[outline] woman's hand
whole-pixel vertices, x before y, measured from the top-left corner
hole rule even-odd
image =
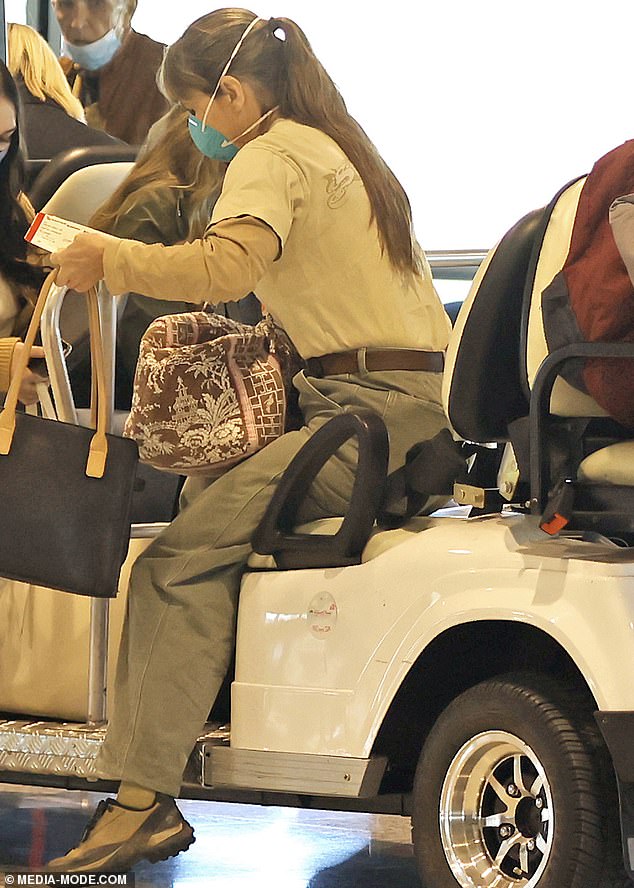
[[[24,374],[18,395],[19,401],[26,405],[36,403],[39,399],[36,387],[38,383],[46,382],[46,377],[36,374],[27,367]],[[11,362],[10,374],[12,375],[18,362],[20,353],[25,347],[24,342],[17,342],[15,345]],[[44,349],[39,346],[33,346],[31,350],[31,358],[45,358]]]
[[[57,278],[57,283],[79,291],[84,292],[97,284],[104,276],[103,256],[107,243],[118,240],[110,235],[102,233],[83,233],[77,235],[70,245],[64,249],[50,255],[50,260],[53,265],[59,267]]]

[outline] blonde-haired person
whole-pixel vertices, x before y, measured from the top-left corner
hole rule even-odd
[[[40,260],[23,239],[33,215],[33,210],[22,190],[23,169],[20,136],[19,100],[15,82],[4,62],[0,58],[0,395],[7,392],[16,355],[23,346],[20,340],[26,329],[32,313],[34,300],[44,278],[42,270],[36,267]],[[36,385],[42,378],[27,369],[19,394],[20,400],[27,405],[37,400]],[[44,352],[39,347],[34,355],[41,358]]]
[[[79,98],[86,111],[88,123],[132,145],[142,145],[152,124],[167,112],[169,104],[156,85],[156,75],[163,59],[164,45],[134,30],[131,22],[138,0],[50,0],[62,34],[62,66],[75,95]]]
[[[91,219],[90,226],[123,237],[130,237],[148,243],[176,243],[201,238],[209,222],[214,204],[220,194],[226,166],[203,155],[195,148],[187,130],[188,113],[176,104],[162,119],[158,137],[143,151],[127,176]]]
[[[81,102],[73,95],[56,55],[40,34],[28,25],[9,23],[8,28],[8,66],[16,81],[22,106],[22,134],[28,156],[34,159],[49,159],[64,150],[81,146],[119,144],[118,140],[97,129],[87,126]]]
[[[73,95],[57,58],[51,47],[36,30],[26,24],[8,23],[8,66],[14,77],[20,76],[29,92],[39,100],[44,101],[48,98],[54,100],[67,114],[81,122],[85,122],[85,114],[80,101]]]
[[[300,28],[288,18],[263,20],[244,9],[221,9],[194,22],[167,52],[162,79],[169,96],[191,110],[190,131],[200,151],[229,163],[222,191],[204,239],[178,247],[148,246],[98,235],[81,235],[65,250],[54,256],[63,281],[82,290],[103,276],[112,292],[134,289],[157,298],[181,298],[184,292],[210,301],[235,300],[252,289],[286,330],[309,367],[294,379],[305,426],[281,437],[193,496],[184,485],[185,508],[135,563],[114,693],[114,710],[97,764],[100,775],[121,781],[118,798],[104,802],[78,847],[50,864],[51,871],[83,872],[130,867],[143,858],[157,860],[189,847],[194,834],[174,804],[185,765],[223,679],[231,653],[240,580],[251,550],[250,537],[265,511],[284,468],[317,428],[332,416],[360,407],[376,411],[385,421],[390,437],[390,471],[402,465],[409,447],[447,427],[441,403],[441,374],[450,321],[434,290],[429,266],[413,235],[409,203],[405,192],[345,105]],[[357,447],[348,441],[320,472],[302,509],[301,520],[345,514],[353,483]]]

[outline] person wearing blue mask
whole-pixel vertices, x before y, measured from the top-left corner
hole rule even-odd
[[[141,145],[150,128],[168,109],[168,103],[156,86],[156,75],[163,57],[164,45],[132,30],[131,22],[138,0],[51,0],[63,38],[61,62],[74,93],[85,107],[87,123],[133,145]]]
[[[35,256],[23,238],[33,216],[33,210],[21,189],[23,172],[19,127],[19,103],[17,86],[5,64],[0,59],[0,394],[7,391],[16,354],[24,346],[19,338],[25,331],[32,312],[33,302],[44,277],[42,270],[30,261]],[[29,404],[37,400],[36,384],[43,379],[28,369],[18,395],[22,403]],[[33,351],[33,357],[43,357],[43,350],[39,347]]]
[[[156,298],[235,301],[252,290],[289,335],[308,367],[294,378],[304,423],[206,485],[192,476],[184,486],[181,512],[136,561],[130,582],[129,601],[114,692],[114,709],[96,765],[101,777],[121,781],[117,799],[104,800],[77,847],[48,865],[51,873],[126,870],[142,859],[160,860],[178,853],[193,843],[193,831],[174,803],[190,752],[205,723],[230,661],[241,577],[251,550],[251,538],[288,463],[323,422],[346,411],[366,407],[382,416],[390,435],[390,471],[402,466],[410,446],[447,428],[441,401],[441,379],[450,323],[434,288],[429,265],[414,236],[409,202],[404,190],[347,107],[299,26],[286,17],[264,20],[245,9],[219,9],[194,22],[167,52],[161,74],[164,91],[190,112],[189,131],[200,152],[228,164],[222,189],[203,239],[171,247],[142,244],[98,234],[80,234],[69,247],[52,256],[62,282],[83,291],[104,277],[111,294],[131,290]],[[358,455],[351,440],[338,450],[315,479],[300,515],[301,521],[346,514]],[[441,503],[428,501],[427,512]]]

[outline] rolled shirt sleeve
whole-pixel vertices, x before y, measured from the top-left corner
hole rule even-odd
[[[194,302],[216,302],[237,301],[255,289],[258,282],[279,254],[280,243],[277,234],[264,221],[248,216],[211,223],[203,239],[175,246],[149,245],[129,240],[116,240],[108,244],[104,252],[104,269],[106,285],[112,294],[131,291],[159,299]]]

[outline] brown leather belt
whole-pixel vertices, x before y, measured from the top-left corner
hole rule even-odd
[[[436,373],[442,372],[444,368],[444,352],[438,352],[401,348],[359,348],[361,349],[329,354],[307,359],[306,368],[309,375],[318,377],[352,373],[361,373],[373,371],[404,370],[426,371]]]

